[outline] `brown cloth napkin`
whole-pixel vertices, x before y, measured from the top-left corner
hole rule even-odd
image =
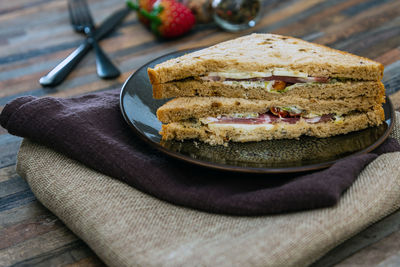
[[[304,266],[310,264],[337,245],[400,207],[400,152],[388,153],[380,156],[362,170],[353,185],[344,193],[337,205],[333,207],[287,214],[253,217],[243,217],[212,214],[174,205],[161,201],[119,181],[88,168],[74,160],[41,145],[24,140],[19,153],[17,168],[18,173],[27,180],[37,198],[90,246],[105,263],[111,266],[287,266]],[[392,136],[400,141],[399,113],[397,113],[397,122]]]
[[[104,174],[117,178],[140,190],[172,203],[211,212],[239,215],[258,215],[310,209],[331,206],[336,204],[342,193],[351,185],[365,165],[382,153],[400,151],[400,146],[396,140],[390,139],[372,153],[353,157],[337,163],[328,169],[303,176],[260,176],[226,173],[182,163],[162,155],[145,144],[134,134],[123,119],[119,107],[119,90],[112,90],[66,99],[48,97],[40,98],[30,96],[20,97],[6,105],[0,116],[0,124],[12,134],[29,138],[65,154]]]

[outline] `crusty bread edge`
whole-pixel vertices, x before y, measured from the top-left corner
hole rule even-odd
[[[154,84],[152,85],[153,89],[153,98],[156,99],[162,99],[166,98],[164,96],[164,88],[166,88],[162,85],[164,84]],[[149,73],[149,76],[150,78],[150,74]],[[149,71],[147,72],[150,73]],[[151,77],[150,80],[152,79]]]
[[[316,43],[312,43],[315,45],[322,47],[327,48],[332,51],[342,53],[340,54],[346,55],[355,56],[363,60],[370,61],[374,63],[378,64],[379,74],[378,79],[376,80],[380,80],[383,78],[384,66],[382,63],[378,62],[368,58],[353,54],[352,53],[336,49],[320,44]],[[291,38],[304,41],[306,40],[298,39],[300,38],[291,37]]]
[[[148,68],[147,71],[150,82],[152,85],[159,84],[161,83],[160,78],[159,80],[158,74],[154,69],[150,68]]]

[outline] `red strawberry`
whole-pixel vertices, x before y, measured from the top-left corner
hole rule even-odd
[[[191,11],[187,7],[180,3],[173,0],[141,0],[137,3],[134,3],[128,0],[127,5],[138,12],[139,18],[144,24],[149,26],[152,31],[157,35],[166,38],[171,38],[179,36],[185,33],[191,29],[195,22],[195,18]]]

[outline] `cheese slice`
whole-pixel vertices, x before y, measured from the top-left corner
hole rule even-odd
[[[298,71],[288,70],[281,68],[277,68],[270,71],[262,72],[247,72],[233,71],[235,70],[224,72],[212,72],[207,75],[208,76],[220,77],[224,78],[237,79],[245,79],[256,78],[276,76],[280,76],[297,77],[304,78],[308,77],[308,74],[303,72]]]
[[[235,85],[240,85],[245,88],[267,88],[267,87],[270,82],[258,81],[224,81],[221,83],[228,85],[234,86]]]
[[[273,75],[276,76],[285,76],[294,77],[307,78],[308,76],[308,74],[303,72],[290,70],[286,70],[282,68],[278,68],[273,70]]]
[[[224,78],[237,79],[246,79],[262,77],[269,77],[273,75],[272,72],[244,72],[230,71],[228,72],[212,72],[207,75],[208,76],[215,76]]]
[[[253,131],[259,129],[267,130],[271,130],[275,127],[274,126],[273,124],[241,124],[225,123],[227,124],[221,123],[210,123],[209,125],[208,123],[208,128],[212,130],[224,129],[231,128],[240,129],[246,131]]]

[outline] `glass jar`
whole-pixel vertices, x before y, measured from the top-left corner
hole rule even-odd
[[[247,29],[255,26],[260,19],[262,15],[262,0],[213,0],[212,3],[213,14],[214,20],[219,26],[225,30],[233,32]]]

